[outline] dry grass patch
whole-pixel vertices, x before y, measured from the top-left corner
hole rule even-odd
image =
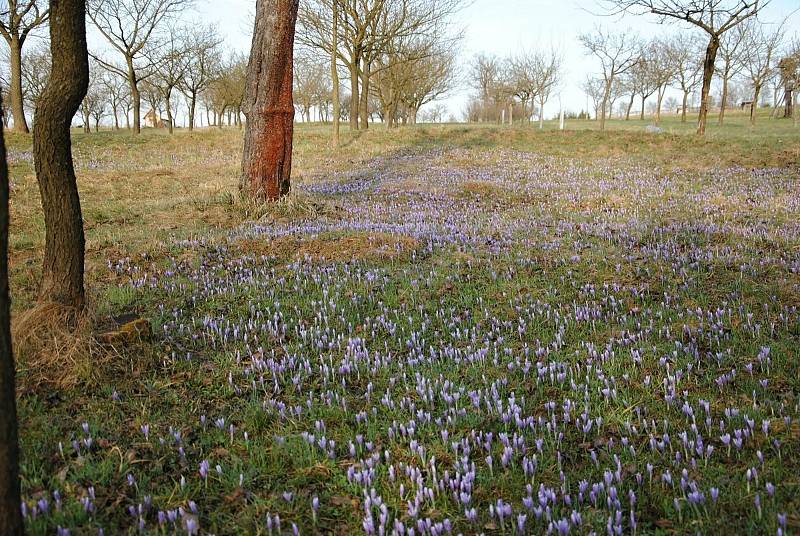
[[[22,392],[38,392],[41,388],[72,389],[79,386],[92,387],[104,384],[111,378],[121,379],[135,374],[143,367],[148,366],[150,361],[142,358],[150,352],[138,352],[135,362],[126,355],[129,350],[145,348],[140,344],[148,338],[149,326],[144,330],[144,319],[119,328],[119,333],[126,336],[125,340],[103,341],[100,323],[89,310],[81,314],[73,308],[48,303],[37,305],[14,318],[12,322],[12,338],[17,359],[19,387]]]
[[[285,236],[272,239],[245,239],[236,241],[231,248],[238,253],[260,256],[272,256],[288,259],[309,259],[315,262],[346,262],[354,260],[391,260],[406,257],[420,245],[416,239],[407,236],[377,233],[358,232],[344,235],[326,234],[311,238],[296,236]]]
[[[489,198],[497,198],[503,196],[505,192],[503,188],[489,181],[479,180],[471,180],[464,183],[462,187],[463,192],[470,195]]]

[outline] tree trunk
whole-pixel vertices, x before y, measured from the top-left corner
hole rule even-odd
[[[645,116],[645,109],[647,96],[642,95],[641,99],[641,103],[640,120],[644,122]]]
[[[22,536],[24,532],[23,521],[20,508],[19,452],[16,404],[15,369],[11,343],[10,316],[10,303],[8,273],[9,190],[9,180],[5,146],[2,129],[0,129],[0,534],[12,536]]]
[[[632,94],[629,103],[627,107],[626,112],[625,120],[628,121],[630,120],[630,116],[632,108],[635,98],[635,94]]]
[[[689,91],[684,91],[683,95],[682,108],[682,112],[681,121],[682,123],[686,123],[687,119],[687,109],[688,103]]]
[[[42,200],[46,232],[42,279],[39,300],[79,308],[84,305],[84,254],[85,242],[80,204],[71,151],[70,123],[87,91],[89,76],[85,23],[85,0],[51,0],[50,33],[51,40],[52,68],[50,78],[39,101],[33,137],[33,150],[36,173]]]
[[[762,85],[759,81],[758,83],[754,84],[754,94],[753,101],[750,108],[750,120],[751,126],[755,126],[756,122],[756,115],[758,103],[762,87]]]
[[[256,6],[256,21],[247,73],[244,109],[247,125],[245,139],[240,190],[251,198],[262,201],[276,199],[289,192],[291,169],[294,107],[293,102],[293,49],[295,29],[299,0],[258,0]]]
[[[605,85],[605,88],[601,105],[600,116],[600,130],[603,131],[605,130],[605,126],[607,109],[609,99],[613,80],[609,80]]]
[[[83,104],[82,106],[83,128],[83,132],[87,134],[91,133],[90,124],[90,113],[87,105]]]
[[[165,105],[168,123],[168,131],[171,136],[174,132],[174,129],[172,112],[170,98],[171,100],[171,90],[168,90],[165,95]]]
[[[359,112],[360,114],[360,123],[359,128],[365,130],[369,129],[369,91],[371,71],[371,65],[365,61],[360,75],[361,79],[360,100]]]
[[[333,123],[333,143],[334,147],[338,147],[340,140],[340,122],[341,106],[339,93],[340,91],[340,84],[337,66],[338,42],[338,8],[339,0],[332,0],[332,42],[331,65],[332,89]]]
[[[661,112],[663,100],[666,90],[667,86],[665,85],[658,89],[657,97],[656,118],[656,126],[660,125],[661,121]]]
[[[27,123],[24,110],[21,67],[22,63],[21,54],[23,42],[14,34],[9,42],[10,64],[10,82],[9,95],[14,123],[13,130],[17,132],[28,133],[29,129]]]
[[[189,131],[194,131],[195,121],[196,99],[196,93],[192,91],[189,101],[189,113],[188,111],[189,119],[189,126],[188,124]]]
[[[703,83],[701,93],[701,104],[700,108],[697,132],[700,135],[705,135],[709,105],[709,96],[715,68],[715,61],[720,44],[719,35],[711,35],[704,60]]]
[[[718,125],[723,125],[728,97],[728,89],[729,77],[727,71],[722,75],[722,91],[721,98],[720,111],[718,121]]]
[[[120,127],[119,126],[118,113],[117,106],[112,104],[113,115],[114,121],[114,131],[118,131]]]
[[[350,67],[351,89],[351,100],[349,116],[350,130],[359,130],[359,107],[360,103],[359,94],[359,58],[352,58]]]
[[[132,58],[128,58],[128,81],[131,94],[131,98],[133,113],[133,129],[135,134],[139,134],[141,131],[141,100],[137,82]]]
[[[545,103],[543,99],[540,98],[539,122],[539,129],[543,131],[544,123],[544,119],[543,112]]]

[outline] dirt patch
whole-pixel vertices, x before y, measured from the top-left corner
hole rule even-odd
[[[236,241],[231,247],[234,252],[260,256],[272,256],[289,259],[309,259],[316,262],[345,262],[353,260],[388,260],[408,257],[420,245],[416,239],[407,236],[378,233],[359,232],[344,235],[324,234],[311,238],[296,236],[286,236],[273,239],[245,239]]]
[[[482,197],[496,198],[503,195],[503,189],[490,181],[476,180],[470,180],[472,181],[465,182],[462,188],[466,194]]]

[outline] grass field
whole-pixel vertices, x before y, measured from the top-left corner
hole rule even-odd
[[[300,125],[296,131],[294,193],[283,202],[264,208],[241,201],[236,193],[241,131],[220,131],[75,134],[74,149],[87,233],[87,282],[96,333],[114,324],[113,319],[143,317],[153,326],[154,338],[122,348],[94,348],[45,359],[18,358],[24,509],[31,534],[49,534],[66,527],[72,534],[179,533],[224,534],[529,534],[756,534],[800,534],[800,311],[800,128],[762,116],[754,130],[736,113],[703,140],[689,134],[693,126],[668,117],[663,135],[645,134],[643,121],[611,121],[609,132],[598,132],[593,122],[571,122],[566,132],[529,126],[424,125],[390,132],[378,127],[357,135],[346,133],[338,151],[330,147],[326,127]],[[12,180],[11,274],[15,316],[34,302],[44,233],[28,138],[10,134],[8,138]]]

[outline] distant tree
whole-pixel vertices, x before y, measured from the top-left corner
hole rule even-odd
[[[99,77],[99,83],[102,85],[109,102],[110,108],[114,123],[113,124],[114,130],[120,130],[119,115],[124,115],[127,123],[128,121],[127,113],[130,101],[129,94],[126,81],[115,72],[104,70]]]
[[[23,89],[23,95],[24,99],[33,110],[35,110],[39,99],[47,83],[49,77],[51,66],[49,46],[42,44],[23,54],[23,65],[22,69]]]
[[[501,77],[502,66],[500,61],[496,56],[484,54],[479,54],[473,57],[470,68],[470,78],[474,88],[478,91],[481,102],[481,111],[480,120],[484,122],[489,120],[488,112],[489,112],[491,96]]]
[[[185,35],[188,52],[183,57],[186,64],[184,74],[178,85],[178,89],[186,99],[188,108],[189,130],[193,130],[195,126],[196,107],[198,98],[212,83],[220,75],[221,61],[221,53],[220,49],[221,39],[216,33],[213,26],[204,27],[200,26],[193,29],[187,29]]]
[[[48,83],[39,101],[33,135],[33,151],[45,222],[45,249],[39,300],[79,309],[84,306],[84,254],[85,242],[81,210],[71,151],[70,123],[87,92],[89,81],[89,70],[85,22],[86,0],[51,0],[50,34],[52,69]]]
[[[639,44],[638,37],[630,33],[612,33],[599,28],[592,33],[582,34],[579,38],[587,52],[600,60],[602,70],[603,90],[603,96],[600,106],[600,129],[604,131],[607,111],[611,99],[614,82],[622,75],[629,71],[639,61]]]
[[[25,114],[22,85],[22,54],[23,46],[33,30],[45,24],[49,17],[50,11],[45,5],[45,0],[6,0],[0,4],[0,33],[6,41],[9,47],[10,65],[10,87],[9,94],[14,122],[14,130],[25,133],[29,132]]]
[[[164,104],[167,116],[168,130],[171,135],[174,131],[174,119],[172,109],[173,96],[180,84],[184,81],[187,71],[192,65],[190,57],[195,52],[187,34],[174,29],[170,29],[159,47],[148,51],[148,55],[154,67],[155,72],[152,78],[152,85],[160,92],[161,100]]]
[[[294,110],[292,95],[293,71],[293,47],[299,0],[257,0],[255,26],[247,73],[243,110],[247,119],[240,190],[251,198],[262,201],[276,199],[288,193],[290,185]]]
[[[312,121],[311,108],[320,105],[321,101],[331,90],[328,83],[329,67],[327,59],[320,60],[315,54],[296,54],[293,72],[294,76],[294,100],[300,110],[302,119],[306,121]]]
[[[655,88],[656,97],[655,114],[655,124],[660,126],[662,105],[667,88],[674,78],[678,69],[677,60],[680,51],[685,45],[676,39],[662,38],[655,38],[649,42],[645,49],[644,63],[651,87]]]
[[[696,41],[687,40],[673,46],[673,60],[675,64],[674,82],[681,90],[683,94],[682,101],[681,121],[685,123],[687,119],[687,112],[689,95],[696,90],[702,79],[703,63],[699,60],[702,56],[702,44]]]
[[[8,272],[9,195],[9,176],[3,132],[0,128],[0,534],[11,536],[22,536],[24,532],[23,521],[20,508],[21,500],[20,493],[18,429],[16,405],[15,367],[12,349],[10,318],[10,302]]]
[[[604,78],[588,76],[582,85],[583,92],[591,99],[595,113],[595,120],[599,120],[601,114],[600,109],[603,105],[606,93]],[[587,110],[587,119],[590,119],[589,114]]]
[[[701,102],[697,132],[701,135],[705,135],[709,105],[709,97],[721,36],[746,20],[757,15],[772,0],[600,0],[609,6],[611,13],[630,12],[640,14],[650,13],[656,15],[663,22],[670,21],[694,25],[707,33],[709,38],[703,63],[703,83],[701,93]]]
[[[743,54],[745,69],[753,90],[752,104],[750,111],[750,120],[752,126],[756,124],[756,110],[762,90],[766,82],[777,73],[774,62],[784,37],[784,31],[783,24],[770,28],[754,19],[749,21],[742,29],[744,36]]]
[[[114,71],[128,80],[133,106],[133,129],[138,135],[141,127],[141,102],[139,84],[154,73],[152,62],[146,53],[146,47],[153,49],[158,48],[156,42],[160,39],[159,29],[171,18],[193,4],[193,0],[88,0],[88,17],[114,50],[121,54],[124,62],[123,68],[94,55],[107,69]]]
[[[719,126],[724,124],[725,113],[729,103],[729,86],[732,78],[740,74],[744,67],[743,56],[744,52],[743,48],[745,32],[741,31],[744,25],[739,25],[733,31],[729,31],[723,34],[720,39],[720,44],[718,53],[721,60],[721,65],[716,69],[722,83],[720,101],[720,110],[718,120]]]
[[[536,81],[536,94],[539,104],[539,128],[543,130],[544,114],[544,108],[551,95],[552,91],[559,85],[561,78],[561,71],[562,57],[556,50],[552,49],[547,52],[541,52],[538,56],[537,66],[535,79]]]
[[[109,96],[103,81],[103,70],[97,62],[90,62],[90,79],[86,94],[81,104],[81,109],[84,120],[84,132],[87,133],[91,132],[90,125],[93,120],[95,132],[99,132],[99,126],[101,121],[107,114],[109,100]]]
[[[340,142],[341,101],[340,90],[340,82],[338,70],[339,28],[340,0],[331,0],[331,45],[329,53],[330,61],[331,81],[332,83],[331,94],[333,132],[332,136],[334,147],[338,147]]]

